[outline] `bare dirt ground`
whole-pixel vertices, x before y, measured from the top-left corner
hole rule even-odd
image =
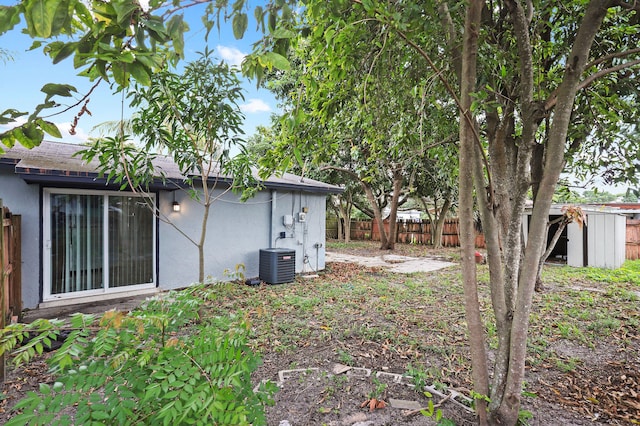
[[[359,353],[356,364],[376,372],[404,372],[409,354],[395,354],[385,351],[385,345],[362,341],[344,341],[325,345],[310,344],[281,360],[275,353],[265,356],[265,364],[258,372],[259,378],[274,378],[278,369],[294,365],[297,369],[319,367],[319,371],[311,370],[291,381],[286,381],[276,396],[276,406],[268,409],[269,425],[322,425],[367,426],[390,425],[434,425],[438,423],[432,418],[423,416],[415,410],[387,408],[371,412],[367,406],[361,407],[380,382],[373,377],[347,377],[330,374],[341,353]],[[532,418],[523,420],[523,424],[534,426],[552,425],[573,426],[600,424],[620,425],[640,423],[640,344],[637,333],[630,347],[622,348],[604,344],[589,347],[563,342],[557,343],[556,351],[568,359],[580,360],[580,367],[569,373],[560,373],[549,365],[528,366],[527,393],[533,396],[524,399],[522,409],[534,413]],[[457,425],[476,425],[476,418],[461,404],[433,395],[433,401],[442,411],[443,417],[451,420]],[[374,243],[366,246],[339,249],[340,254],[353,256],[352,261],[357,263],[360,256],[360,265],[385,266],[383,256]],[[395,382],[386,387],[381,397],[386,401],[397,399],[415,402],[418,406],[427,407],[429,399],[409,387]],[[446,387],[468,394],[471,387],[468,374],[451,374]],[[451,249],[444,249],[438,252],[428,251],[427,268],[437,263],[453,261]],[[396,247],[394,255],[420,257],[426,255],[423,246],[401,245]],[[432,354],[424,354],[423,364],[447,371],[442,359]],[[329,266],[336,272],[345,266],[335,263]],[[618,406],[622,416],[615,415]]]
[[[424,416],[416,409],[428,407],[430,398],[413,388],[415,381],[401,378],[407,371],[407,364],[418,360],[424,369],[436,369],[441,378],[438,383],[425,383],[432,386],[432,403],[442,410],[443,417],[458,425],[476,425],[475,417],[465,406],[464,400],[471,387],[468,366],[452,364],[436,352],[417,352],[408,347],[404,352],[390,342],[353,336],[340,339],[317,339],[312,336],[296,348],[284,351],[271,349],[277,345],[260,348],[263,363],[254,374],[255,382],[270,380],[279,384],[281,389],[275,394],[275,405],[267,408],[268,426],[330,425],[336,426],[436,425],[436,419]],[[594,344],[583,344],[565,340],[549,342],[550,349],[568,363],[576,363],[573,368],[563,371],[545,361],[527,366],[526,396],[522,408],[534,413],[534,418],[526,420],[528,425],[589,425],[598,424],[625,425],[640,424],[640,343],[638,329],[633,333],[626,333],[623,339],[604,339]],[[11,417],[11,408],[27,391],[37,389],[39,383],[52,381],[44,361],[39,360],[22,367],[9,370],[0,401],[0,425]],[[345,280],[352,275],[363,271],[372,276],[380,275],[380,269],[345,263],[329,263],[324,277]],[[380,252],[374,244],[332,250],[357,256],[378,257]],[[402,244],[394,254],[415,257],[425,256],[424,248]],[[451,250],[429,251],[429,258],[456,262],[456,252]],[[354,321],[346,315],[337,321]],[[385,408],[375,402],[385,400]],[[546,291],[555,292],[553,284]]]

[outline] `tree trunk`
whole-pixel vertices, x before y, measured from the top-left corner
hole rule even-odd
[[[481,317],[478,296],[475,256],[475,233],[473,207],[473,163],[475,147],[474,121],[470,108],[472,100],[470,94],[476,90],[476,68],[478,48],[478,35],[483,1],[470,0],[465,19],[462,64],[462,72],[460,84],[460,110],[459,198],[460,233],[462,262],[461,261],[465,303],[465,316],[469,333],[473,383],[474,392],[480,397],[475,399],[476,411],[481,425],[487,424],[486,400],[482,396],[489,397],[489,381],[484,328]]]
[[[331,196],[333,209],[336,213],[338,228],[338,239],[348,243],[350,240],[350,231],[351,213],[353,205],[350,193],[346,195],[344,193],[340,196]]]
[[[336,218],[336,239],[340,241],[341,239],[342,241],[342,221],[341,217],[340,208],[334,203],[337,199],[339,203],[339,199],[336,196],[332,195],[330,197],[330,208],[331,210],[334,214]]]
[[[429,240],[429,244],[434,245],[434,229],[432,216],[430,212],[428,204],[425,198],[420,196],[420,200],[422,204],[426,214],[428,222],[430,239]]]
[[[451,200],[447,198],[444,202],[439,211],[436,209],[436,215],[435,228],[433,234],[432,241],[434,248],[442,248],[442,238],[444,225],[446,218],[446,214],[451,206]]]
[[[542,269],[546,261],[553,250],[558,241],[561,236],[563,231],[568,223],[563,217],[558,221],[554,221],[559,224],[556,231],[548,245],[545,251],[541,257],[536,276],[535,291],[540,292],[544,291],[544,285],[541,278]],[[548,239],[548,234],[549,228],[554,222],[550,222],[547,227],[547,235],[544,240]]]
[[[390,205],[389,226],[389,235],[387,241],[387,245],[381,248],[391,250],[395,249],[395,244],[397,237],[397,213],[403,181],[402,171],[399,168],[393,171],[393,191]]]
[[[374,219],[378,226],[380,234],[381,244],[380,248],[385,250],[388,245],[388,239],[386,231],[384,226],[384,222],[382,217],[382,213],[376,201],[375,197],[371,188],[367,183],[361,181],[361,184],[365,191],[366,196],[373,210],[374,215]]]
[[[594,0],[589,3],[577,33],[572,51],[568,58],[563,80],[558,89],[553,117],[550,126],[543,169],[534,203],[526,246],[522,257],[518,256],[506,257],[504,284],[507,307],[511,311],[508,315],[508,330],[499,330],[498,333],[509,332],[500,340],[500,344],[508,343],[507,347],[499,346],[497,357],[506,357],[507,369],[496,361],[492,391],[489,418],[492,424],[513,425],[517,423],[521,400],[522,386],[524,378],[528,330],[536,277],[541,258],[546,246],[548,215],[556,185],[562,170],[567,133],[577,89],[594,38],[606,14],[608,2],[601,0]],[[529,150],[529,156],[518,153],[520,170],[529,167],[531,160],[531,143],[524,135],[535,133],[539,117],[536,113],[534,103],[526,101],[531,98],[524,91],[521,95],[523,128],[520,149],[525,148]],[[525,77],[525,61],[531,58],[531,48],[524,49],[520,42],[528,38],[528,22],[524,18],[521,4],[514,1],[508,3],[512,9],[514,28],[521,60],[522,79],[521,86],[528,86],[531,91],[533,76]],[[514,247],[515,241],[520,239],[520,229],[516,234],[513,225],[521,220],[523,206],[513,205],[509,230],[509,248]],[[511,273],[517,273],[515,285],[513,286]]]
[[[203,178],[204,205],[203,206],[204,210],[201,225],[201,229],[200,238],[197,245],[199,257],[199,265],[198,282],[204,283],[205,273],[205,258],[204,247],[206,239],[207,231],[207,224],[212,200],[210,191],[211,191]]]
[[[346,218],[345,217],[343,226],[344,238],[344,242],[349,244],[350,240],[351,228],[351,222],[350,218]]]

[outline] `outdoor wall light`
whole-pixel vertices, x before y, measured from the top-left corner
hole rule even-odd
[[[173,197],[172,208],[173,212],[179,212],[181,211],[181,207],[180,203],[176,201],[175,196],[175,190],[173,193]]]

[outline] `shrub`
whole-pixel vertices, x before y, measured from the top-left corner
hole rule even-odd
[[[61,348],[50,358],[50,366],[57,375],[54,385],[41,384],[39,392],[31,392],[13,407],[20,412],[9,421],[7,425],[82,424],[91,425],[114,424],[161,424],[232,425],[265,424],[264,405],[271,404],[276,387],[271,383],[263,384],[254,392],[250,377],[260,361],[247,345],[249,324],[237,316],[200,318],[199,313],[204,303],[212,294],[202,285],[179,292],[170,292],[163,297],[150,300],[141,308],[128,313],[109,311],[100,317],[78,314],[71,317],[69,334]],[[23,343],[15,352],[17,362],[26,362],[58,336],[61,329],[61,321],[41,320],[29,325],[19,324],[6,327],[0,341],[0,352],[8,351]]]

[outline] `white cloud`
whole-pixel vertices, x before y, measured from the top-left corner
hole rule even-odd
[[[4,124],[0,125],[0,132],[3,132],[9,130],[13,128],[21,125],[27,122],[26,116],[21,116],[16,118],[14,122],[11,122],[7,124]]]
[[[226,62],[232,66],[240,67],[243,60],[246,54],[237,49],[233,47],[230,47],[219,45],[216,48],[221,58]]]
[[[71,127],[71,122],[64,122],[62,123],[56,123],[62,135],[61,141],[70,143],[85,143],[90,137],[88,133],[83,128],[79,127],[75,127],[75,135],[70,135],[69,131]],[[48,137],[48,139],[45,135],[45,139],[57,141],[60,141],[59,139]]]
[[[261,99],[253,98],[248,100],[245,104],[240,106],[241,110],[246,113],[251,113],[270,112],[272,108],[264,101]]]

